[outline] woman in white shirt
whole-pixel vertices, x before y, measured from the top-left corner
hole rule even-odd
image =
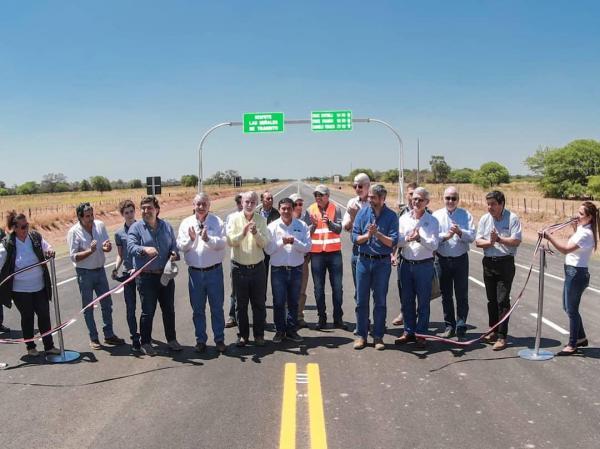
[[[12,298],[21,315],[21,323],[23,338],[32,339],[34,335],[34,316],[37,315],[39,332],[43,334],[51,329],[51,324],[49,310],[49,301],[51,297],[51,282],[47,266],[41,265],[18,274],[3,284],[0,288],[0,295],[4,298]],[[13,211],[8,214],[7,225],[10,232],[2,241],[0,245],[0,281],[7,279],[10,275],[25,267],[38,263],[54,255],[54,251],[38,232],[30,230],[26,215]],[[42,338],[46,354],[60,354],[59,349],[54,347],[52,335]],[[27,342],[28,355],[39,356],[35,342]]]
[[[584,329],[579,309],[582,294],[589,284],[590,275],[588,269],[588,264],[593,251],[597,249],[598,233],[598,208],[592,203],[587,201],[582,203],[578,211],[578,218],[576,232],[566,241],[561,241],[550,234],[544,232],[544,237],[555,246],[557,250],[566,255],[564,268],[565,272],[565,279],[563,291],[563,307],[569,318],[570,331],[568,344],[562,349],[561,354],[568,355],[576,353],[579,347],[589,345]]]

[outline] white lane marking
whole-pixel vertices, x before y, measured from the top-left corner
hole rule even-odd
[[[569,332],[551,321],[547,319],[542,316],[542,322],[560,333],[564,335],[569,335]],[[538,315],[537,313],[530,313],[531,316],[537,319]]]
[[[471,276],[469,276],[469,279],[473,282],[480,286],[485,288],[485,284],[477,279]]]
[[[547,277],[558,280],[562,282],[564,282],[564,278],[548,273],[544,273]],[[600,289],[595,288],[591,287],[588,286],[587,290],[600,294]],[[521,264],[515,263],[515,266],[519,267],[526,270],[529,270],[529,267]],[[472,252],[483,256],[484,253],[476,250],[471,249],[470,251]],[[536,273],[540,273],[538,272],[540,271],[534,268],[531,270]]]
[[[75,276],[62,281],[61,281],[56,284],[57,286],[57,287],[65,284],[77,279],[77,276]],[[111,266],[116,264],[116,262],[112,262],[104,266],[104,268],[107,268]]]

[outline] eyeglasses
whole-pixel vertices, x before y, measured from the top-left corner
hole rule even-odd
[[[422,202],[426,201],[426,200],[422,198],[417,198],[419,197],[415,198],[413,197],[412,201],[413,200],[415,202]]]
[[[364,186],[361,184],[355,184],[352,186],[356,189],[357,188],[362,189]]]
[[[457,197],[453,196],[446,196],[445,199],[447,201],[457,201],[458,199]]]
[[[303,202],[297,202],[293,204],[295,205],[293,206],[297,207],[301,207],[303,206]]]
[[[322,193],[316,192],[314,194],[315,199],[316,198],[323,197],[324,195]]]
[[[28,222],[27,224],[21,225],[17,227],[18,229],[23,230],[27,229],[29,226]]]

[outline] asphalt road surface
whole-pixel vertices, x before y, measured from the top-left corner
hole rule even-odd
[[[591,288],[583,296],[581,311],[591,345],[575,356],[535,362],[518,358],[518,350],[533,347],[536,321],[538,278],[534,272],[520,304],[511,318],[509,348],[494,353],[489,346],[478,344],[465,348],[434,342],[422,351],[411,345],[396,347],[392,342],[403,330],[389,324],[399,311],[395,270],[389,280],[387,349],[380,353],[370,346],[361,351],[352,350],[352,331],[302,329],[304,344],[270,342],[264,347],[235,348],[236,329],[226,329],[227,352],[219,356],[209,335],[209,350],[204,354],[196,354],[191,310],[187,289],[187,271],[183,268],[176,280],[176,317],[178,341],[185,347],[182,353],[171,353],[166,349],[159,308],[152,331],[161,351],[157,357],[133,356],[128,345],[91,351],[83,316],[65,331],[66,348],[81,352],[81,360],[70,364],[51,364],[25,355],[24,345],[0,345],[0,361],[10,365],[0,373],[0,444],[12,448],[299,448],[537,448],[600,448],[600,383],[598,379],[600,350],[595,346],[600,340],[600,285],[598,265],[593,267]],[[549,256],[545,288],[545,302],[542,347],[557,353],[567,342],[568,321],[561,305],[563,256]],[[469,335],[477,336],[487,329],[487,308],[482,280],[481,253],[474,247],[470,254]],[[73,267],[68,259],[57,260],[62,319],[76,316],[81,304]],[[355,321],[350,263],[350,238],[344,234],[344,318],[352,328]],[[532,246],[522,244],[517,258],[518,268],[513,287],[513,298],[522,289],[532,257]],[[116,294],[113,299],[115,333],[128,339],[123,296]],[[298,190],[309,205],[313,191],[305,184],[295,183],[276,193],[275,201]],[[441,302],[432,302],[430,332],[443,332]],[[14,329],[10,336],[20,338],[18,312],[5,309],[5,324]],[[310,324],[317,320],[310,280],[306,316]],[[331,198],[345,207],[348,196],[334,191]],[[100,309],[96,311],[96,323],[101,329]],[[327,305],[331,311],[331,295],[327,287]],[[225,259],[225,273],[229,273],[229,257]],[[266,335],[268,341],[274,335],[271,328]],[[226,274],[226,298],[230,291]],[[269,291],[267,305],[273,304]],[[269,307],[268,322],[273,323]],[[223,217],[228,211],[216,211]]]

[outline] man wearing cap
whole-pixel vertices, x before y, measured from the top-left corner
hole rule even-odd
[[[265,302],[266,298],[266,278],[263,249],[268,245],[270,238],[265,219],[255,211],[259,196],[252,190],[242,195],[243,210],[233,215],[230,219],[227,226],[227,241],[231,248],[231,257],[233,286],[236,299],[236,310],[238,326],[238,347],[246,346],[249,336],[248,305],[251,304],[253,317],[253,333],[256,346],[265,346],[264,334],[266,314]]]
[[[142,198],[140,206],[142,215],[142,220],[136,222],[129,228],[127,249],[133,257],[134,270],[139,270],[152,259],[155,258],[136,279],[136,283],[141,301],[142,310],[140,320],[140,331],[142,348],[145,354],[152,356],[156,355],[157,351],[152,345],[152,327],[157,304],[160,304],[165,334],[169,349],[176,351],[183,350],[176,338],[174,299],[175,285],[174,278],[176,271],[171,269],[171,262],[179,259],[176,237],[171,225],[158,217],[160,211],[159,200],[153,196],[147,196]]]
[[[491,191],[486,196],[488,213],[482,216],[479,222],[476,237],[476,246],[483,249],[484,255],[482,262],[483,266],[483,276],[488,302],[488,314],[490,327],[495,325],[510,311],[510,293],[515,273],[515,265],[514,258],[522,239],[521,223],[518,216],[505,208],[505,195],[499,191]],[[497,351],[505,349],[507,345],[508,327],[508,318],[492,333],[485,337],[486,342],[490,343],[494,342],[493,350]]]
[[[304,255],[304,259],[301,284],[298,305],[298,312],[297,327],[298,329],[307,327],[307,323],[304,319],[304,310],[307,297],[306,292],[310,268],[310,252],[308,252]],[[293,214],[294,218],[300,220],[306,224],[309,230],[312,223],[310,216],[307,210],[303,210],[304,200],[300,195],[295,193],[296,194],[289,195],[294,204]]]
[[[315,298],[319,315],[317,329],[326,329],[327,319],[325,297],[325,277],[328,270],[332,291],[333,312],[334,328],[348,329],[342,318],[343,289],[342,285],[343,269],[343,263],[341,249],[342,215],[340,209],[330,202],[328,186],[318,185],[314,190],[315,201],[308,209],[311,219],[311,238],[312,242],[311,257],[311,269],[313,278]]]
[[[472,216],[467,210],[458,207],[459,195],[455,187],[451,186],[445,189],[443,198],[445,206],[432,214],[439,221],[439,245],[437,251],[440,270],[440,285],[445,326],[443,337],[449,338],[455,335],[460,339],[464,338],[466,333],[466,324],[469,307],[468,303],[469,247],[475,238],[475,230]],[[454,306],[453,291],[456,298],[456,315]]]
[[[225,328],[237,327],[235,307],[236,309],[236,302],[234,293],[233,284],[231,273],[231,267],[230,270],[230,282],[231,286],[230,303],[229,314],[228,318],[225,323]],[[227,215],[224,225],[226,230],[227,224],[232,216],[236,213],[242,211],[242,195],[239,193],[235,195],[234,199],[236,206],[236,211],[233,212]]]
[[[188,264],[189,280],[188,284],[190,300],[192,306],[196,340],[196,352],[203,353],[206,349],[207,336],[206,331],[206,316],[205,312],[207,296],[210,308],[212,329],[216,347],[219,352],[225,352],[226,348],[224,341],[224,315],[223,311],[224,297],[224,285],[222,261],[225,253],[226,243],[225,229],[222,220],[210,212],[210,198],[205,192],[195,195],[193,202],[195,214],[183,220],[179,228],[177,240],[177,246],[184,254],[184,260]]]
[[[104,223],[99,220],[95,220],[93,208],[89,203],[80,203],[76,209],[78,223],[70,228],[67,235],[67,240],[70,258],[76,269],[78,283],[81,295],[83,308],[93,301],[94,291],[97,297],[102,295],[109,291],[109,286],[104,268],[106,252],[110,252],[112,248]],[[104,342],[111,345],[121,345],[126,342],[114,334],[112,316],[112,299],[110,295],[100,301],[103,323]],[[85,309],[84,316],[90,339],[90,348],[95,349],[101,349],[101,345],[99,340],[92,307]]]
[[[273,312],[276,332],[272,342],[279,343],[285,338],[297,342],[304,341],[297,332],[298,301],[302,279],[302,271],[304,263],[304,255],[309,252],[311,247],[310,232],[306,224],[293,216],[293,201],[289,198],[284,198],[278,203],[280,218],[269,224],[270,242],[265,251],[271,256],[271,281],[273,297]]]
[[[354,344],[354,349],[360,350],[366,346],[367,336],[369,325],[369,302],[371,290],[373,294],[373,316],[374,322],[373,335],[375,349],[382,351],[385,347],[383,341],[387,308],[386,302],[391,266],[390,256],[398,241],[398,220],[396,214],[384,204],[387,193],[383,185],[378,184],[368,189],[368,200],[371,207],[362,207],[355,217],[352,234],[352,241],[357,246],[359,255],[356,268],[356,310],[357,332],[358,337]]]

